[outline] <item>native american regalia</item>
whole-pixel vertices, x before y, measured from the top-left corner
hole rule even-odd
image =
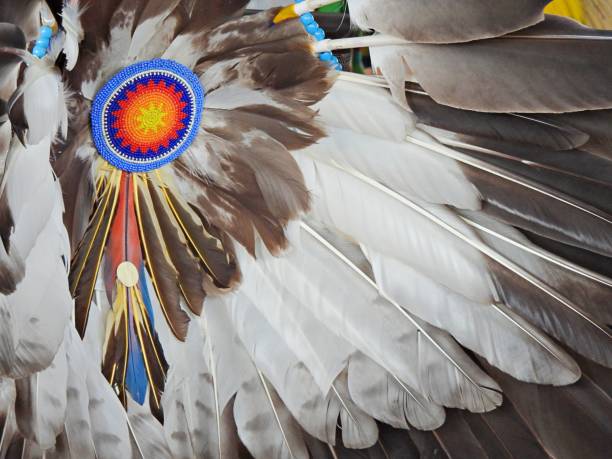
[[[328,40],[310,12],[332,1],[308,0],[244,16],[246,0],[121,0],[56,2],[0,0],[0,239],[0,456],[28,458],[284,458],[423,457],[604,458],[610,453],[612,360],[612,33],[588,28],[564,17],[544,15],[547,0],[348,0],[351,21],[369,33],[344,40]],[[343,73],[333,50],[368,45],[377,77]]]

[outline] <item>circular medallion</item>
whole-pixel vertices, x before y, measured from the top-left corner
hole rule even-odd
[[[97,94],[93,102],[91,114],[92,137],[99,152],[109,163],[122,170],[130,172],[147,172],[158,168],[175,159],[187,149],[197,134],[201,120],[204,96],[204,91],[196,75],[186,67],[171,60],[157,59],[138,63],[125,68],[111,79]]]
[[[137,285],[139,281],[139,275],[138,270],[134,264],[128,261],[123,261],[117,268],[116,274],[118,279],[124,286],[129,287],[133,287]]]

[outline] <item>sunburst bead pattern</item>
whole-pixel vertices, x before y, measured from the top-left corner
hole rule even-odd
[[[147,172],[158,168],[175,159],[187,149],[197,134],[202,114],[204,91],[198,79],[190,70],[178,63],[170,60],[155,59],[138,63],[124,69],[109,81],[97,94],[92,107],[91,120],[93,139],[100,154],[112,165],[127,172]]]

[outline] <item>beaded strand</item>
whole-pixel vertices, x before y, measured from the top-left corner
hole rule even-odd
[[[58,26],[52,13],[48,8],[44,8],[41,12],[41,26],[39,30],[39,35],[31,52],[35,56],[40,59],[44,58],[47,54],[50,48],[52,38]]]
[[[317,41],[321,41],[325,39],[325,32],[317,23],[312,13],[308,12],[300,16],[300,20],[308,33]],[[327,51],[319,54],[320,61],[326,62],[333,68],[340,72],[343,68],[337,57],[330,52]],[[305,0],[295,0],[295,3],[300,3]]]

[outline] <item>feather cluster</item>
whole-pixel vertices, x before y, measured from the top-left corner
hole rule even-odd
[[[607,457],[610,432],[608,421],[612,315],[610,171],[610,34],[542,13],[547,0],[476,2],[348,0],[352,20],[364,28],[410,40],[405,46],[371,50],[384,76],[331,75],[327,66],[311,53],[311,40],[298,19],[272,25],[278,9],[242,17],[245,0],[112,0],[86,5],[70,0],[62,12],[64,31],[56,36],[67,66],[55,66],[58,49],[37,62],[23,51],[35,33],[37,1],[10,12],[0,0],[0,66],[2,185],[0,189],[0,406],[3,432],[0,453],[22,457],[299,458],[356,457],[348,450],[371,448],[372,454],[425,457],[442,452],[470,457]],[[103,162],[92,143],[89,122],[91,99],[122,67],[159,57],[179,62],[195,72],[207,94],[196,141],[177,160],[153,172],[128,174]],[[63,81],[75,92],[66,98]]]

